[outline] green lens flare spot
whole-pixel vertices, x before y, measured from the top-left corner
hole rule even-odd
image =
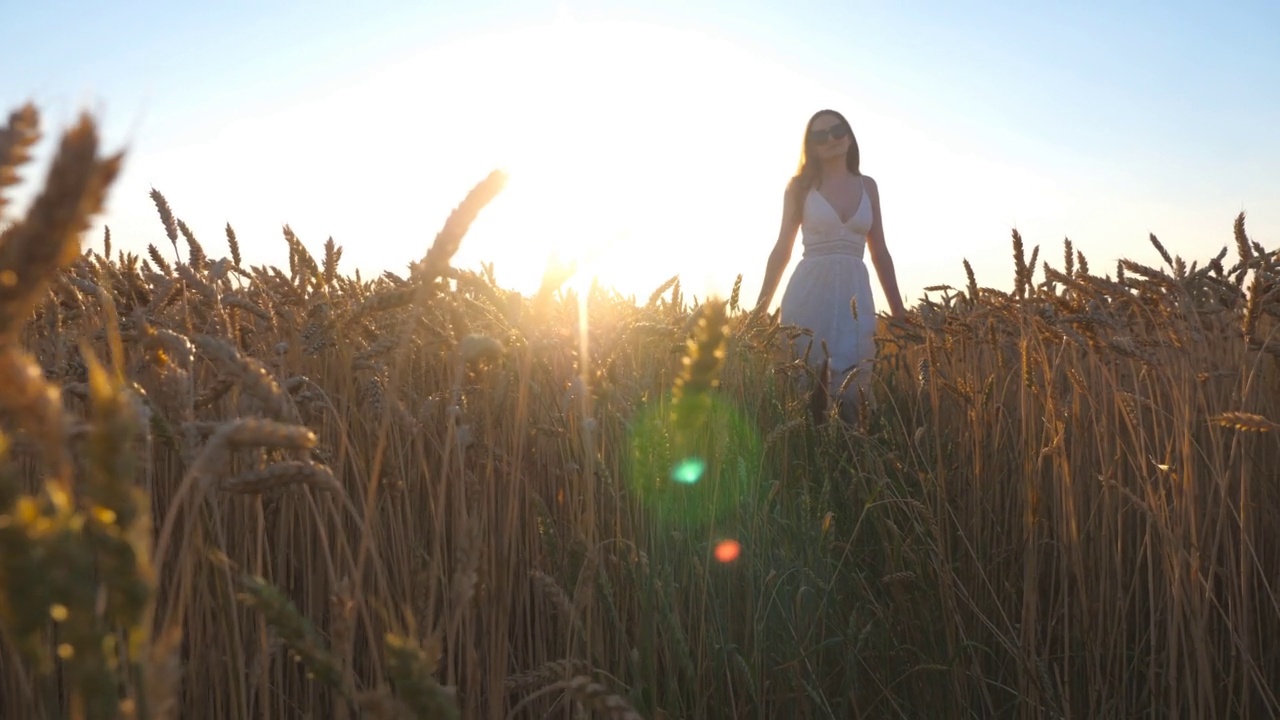
[[[715,527],[717,533],[733,533],[732,525],[751,511],[770,489],[762,483],[758,469],[764,448],[754,426],[729,398],[712,393],[699,425],[691,430],[673,424],[669,398],[664,396],[643,403],[635,411],[627,433],[628,445],[622,480],[636,492],[636,498],[655,513],[654,521],[689,534],[698,534]]]
[[[688,458],[676,464],[671,473],[671,477],[674,481],[685,484],[693,484],[699,481],[703,476],[706,470],[706,463],[702,459],[694,457],[695,458]]]

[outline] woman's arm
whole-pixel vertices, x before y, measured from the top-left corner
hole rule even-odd
[[[774,247],[769,256],[759,297],[755,307],[756,311],[765,312],[772,301],[781,277],[790,260],[791,254],[801,221],[799,204],[796,198],[795,185],[788,184],[784,197],[784,203],[779,233]]]
[[[873,216],[873,225],[867,236],[867,242],[871,258],[890,306],[892,317],[901,319],[906,313],[898,288],[893,261],[885,242],[878,186],[872,177],[863,176],[872,202]]]

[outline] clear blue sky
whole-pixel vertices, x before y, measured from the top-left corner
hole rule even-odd
[[[959,281],[959,257],[1000,274],[988,284],[1007,285],[1008,227],[1030,221],[1043,255],[1056,262],[1063,234],[1097,254],[1105,266],[1121,254],[1154,259],[1144,247],[1147,230],[1155,232],[1176,252],[1203,259],[1228,242],[1233,214],[1246,209],[1252,234],[1266,245],[1280,239],[1280,2],[963,2],[761,2],[587,2],[580,0],[445,2],[137,2],[0,1],[1,110],[32,98],[45,110],[48,136],[83,107],[105,112],[107,141],[114,147],[128,142],[134,151],[119,188],[130,194],[111,198],[116,245],[136,249],[164,239],[142,188],[182,186],[178,172],[200,172],[146,163],[149,154],[196,143],[245,118],[261,117],[360,79],[399,59],[469,37],[553,21],[565,12],[580,20],[627,20],[694,30],[726,41],[901,123],[956,156],[934,170],[925,159],[894,176],[895,157],[873,135],[860,135],[868,172],[893,177],[894,217],[887,223],[905,294],[914,299],[925,284]],[[1056,210],[1040,214],[1009,206],[986,225],[954,228],[954,249],[921,251],[921,235],[938,233],[916,219],[985,188],[954,160],[965,156],[1030,173],[1056,186]],[[759,275],[776,227],[773,205],[751,220],[760,235],[730,274]],[[195,230],[202,236],[221,236],[221,222],[240,218],[240,208],[222,206]],[[757,196],[772,202],[783,179],[762,173]],[[467,106],[454,100],[430,109],[432,115],[466,114]],[[358,145],[336,143],[317,152],[356,153]],[[317,221],[308,245],[323,243],[324,223]],[[256,166],[242,172],[269,176],[280,168]],[[338,174],[331,182],[365,183],[369,179]],[[706,131],[707,124],[689,117],[691,135]],[[798,128],[781,140],[789,149],[798,145]],[[377,108],[370,108],[369,133],[377,133]],[[442,196],[432,207],[447,208],[458,198]],[[294,227],[309,220],[291,210]],[[802,119],[815,107],[790,110]],[[747,122],[729,116],[714,123]]]

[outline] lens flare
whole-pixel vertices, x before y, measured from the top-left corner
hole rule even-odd
[[[671,475],[672,479],[678,482],[686,484],[692,484],[701,479],[706,470],[706,462],[699,458],[688,458],[678,463],[673,469]]]
[[[712,527],[721,528],[720,533],[733,534],[729,529],[768,491],[761,483],[758,470],[763,445],[752,423],[726,397],[713,395],[703,424],[694,436],[672,423],[669,401],[665,397],[649,400],[636,409],[628,430],[628,444],[624,478],[641,502],[655,512],[654,521],[696,535]]]
[[[730,563],[738,559],[741,553],[741,544],[735,540],[728,539],[722,541],[717,544],[714,550],[714,556],[716,560],[722,563]]]

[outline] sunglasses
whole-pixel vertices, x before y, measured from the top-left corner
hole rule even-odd
[[[824,144],[830,140],[839,140],[845,138],[850,134],[850,130],[847,125],[839,124],[828,129],[818,130],[814,130],[809,133],[809,138],[812,143],[818,145]]]

